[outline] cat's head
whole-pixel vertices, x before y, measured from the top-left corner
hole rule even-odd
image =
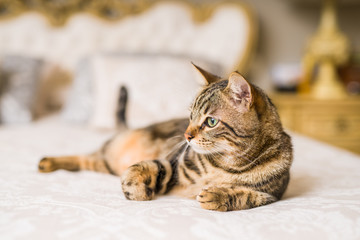
[[[245,80],[237,71],[230,74],[229,78],[224,80],[194,65],[204,77],[207,82],[207,84],[197,96],[191,106],[190,123],[184,135],[189,145],[198,153],[209,154],[220,152],[230,152],[234,149],[244,148],[259,131],[262,126],[264,116],[268,112],[274,112],[270,105],[270,101],[262,91]]]

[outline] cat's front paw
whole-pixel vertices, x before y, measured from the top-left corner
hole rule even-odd
[[[128,200],[144,201],[153,199],[155,195],[154,188],[155,190],[155,182],[154,178],[148,170],[146,166],[144,166],[140,163],[141,164],[136,164],[130,167],[126,170],[122,176],[121,180],[122,184],[122,189],[125,196]]]
[[[211,188],[202,189],[200,193],[197,195],[196,199],[200,204],[202,208],[209,210],[223,211],[227,211],[229,210],[227,204],[228,195],[224,189],[213,187],[209,187]]]

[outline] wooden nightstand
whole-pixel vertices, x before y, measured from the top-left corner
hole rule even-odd
[[[349,150],[354,152],[360,154],[360,97],[356,96],[347,98],[342,100],[316,100],[305,96],[301,96],[293,94],[274,94],[270,96],[275,105],[276,105],[284,127],[294,131],[314,138]]]

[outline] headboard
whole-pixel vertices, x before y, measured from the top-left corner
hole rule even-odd
[[[202,79],[190,64],[190,60],[219,75],[224,76],[235,70],[245,73],[256,41],[256,25],[251,10],[239,1],[213,1],[137,0],[0,0],[0,70],[11,77],[4,81],[7,85],[0,98],[0,122],[8,123],[29,121],[47,113],[49,102],[53,109],[62,109],[62,115],[65,120],[87,123],[94,127],[109,128],[115,127],[117,99],[119,87],[125,86],[129,93],[128,121],[131,127],[141,127],[153,122],[187,115],[189,105],[198,90]],[[64,91],[58,89],[68,74],[74,76],[69,95],[63,94],[69,88],[63,87]],[[56,66],[55,72],[49,67],[48,77],[40,81],[42,70],[37,66],[51,66]]]
[[[164,1],[144,0],[122,1],[110,0],[106,1],[88,0],[56,0],[50,1],[42,0],[16,1],[0,0],[0,55],[22,55],[42,58],[59,64],[70,70],[74,69],[81,58],[92,54],[108,52],[145,53],[163,53],[179,55],[216,62],[222,66],[224,75],[236,69],[242,72],[246,72],[256,37],[256,26],[252,13],[248,7],[239,1],[224,1],[208,3],[195,1],[195,5],[187,1]]]

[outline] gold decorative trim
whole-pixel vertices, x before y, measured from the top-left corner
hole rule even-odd
[[[250,25],[249,36],[244,55],[239,60],[236,69],[243,74],[246,74],[250,60],[252,56],[257,38],[258,25],[250,8],[245,4],[241,2],[233,0],[215,0],[210,3],[204,0],[115,0],[0,0],[0,20],[8,20],[28,12],[37,12],[46,17],[52,26],[57,27],[64,26],[71,17],[79,13],[88,13],[96,16],[102,19],[112,22],[118,21],[125,17],[142,13],[156,4],[163,2],[176,2],[180,4],[184,4],[190,8],[193,14],[193,21],[200,23],[206,21],[215,11],[219,6],[230,5],[242,9],[246,15]]]

